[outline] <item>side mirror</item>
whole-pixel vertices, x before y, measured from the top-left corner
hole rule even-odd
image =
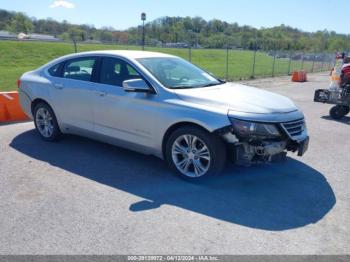
[[[148,84],[142,79],[129,79],[131,80],[127,80],[123,81],[122,85],[125,92],[132,92],[149,93],[154,93],[154,90],[148,86]]]

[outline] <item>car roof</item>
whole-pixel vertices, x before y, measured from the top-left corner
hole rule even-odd
[[[161,57],[176,57],[171,55],[163,53],[157,52],[142,51],[130,50],[101,50],[97,51],[90,51],[70,54],[60,57],[51,61],[36,70],[43,70],[47,69],[53,65],[69,59],[73,59],[82,57],[87,56],[98,56],[109,55],[121,57],[126,59],[133,60],[140,58]]]
[[[131,59],[145,58],[154,57],[175,57],[173,56],[168,54],[157,52],[144,51],[128,50],[102,50],[98,51],[91,51],[72,54],[72,57],[78,57],[81,55],[114,55]]]

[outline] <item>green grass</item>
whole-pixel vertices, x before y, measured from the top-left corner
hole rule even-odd
[[[16,81],[24,72],[35,69],[55,58],[74,52],[73,44],[65,43],[27,42],[15,41],[0,41],[0,91],[7,91],[16,90]],[[191,61],[195,64],[212,73],[222,78],[226,78],[226,50],[208,49],[192,49],[191,54]],[[253,67],[253,51],[229,50],[228,76],[228,80],[247,79],[252,75]],[[273,58],[262,52],[257,52],[256,57],[255,77],[272,76]],[[140,46],[101,45],[103,44],[78,44],[78,51],[100,50],[111,49],[127,49],[140,50]],[[147,47],[146,50],[167,53],[179,56],[185,59],[189,59],[189,49],[184,49]],[[289,67],[289,59],[276,59],[275,64],[275,71],[274,75],[286,75]],[[328,64],[323,64],[319,62],[314,64],[314,70],[319,71],[328,70]],[[290,68],[290,72],[301,68],[301,61],[296,61],[292,60]],[[310,72],[312,68],[312,62],[304,62],[302,67]]]

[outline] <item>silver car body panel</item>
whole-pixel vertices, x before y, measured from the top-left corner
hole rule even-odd
[[[58,58],[34,71],[26,73],[21,77],[20,102],[25,113],[32,118],[31,100],[41,99],[47,102],[54,110],[61,132],[77,134],[89,137],[163,158],[162,146],[164,135],[171,126],[181,123],[191,123],[199,125],[210,132],[231,125],[228,116],[246,120],[262,122],[287,122],[304,118],[303,114],[290,99],[279,95],[256,88],[230,83],[212,87],[174,90],[165,87],[147,70],[137,61],[138,58],[149,57],[174,57],[166,54],[159,53],[135,51],[96,51],[75,54]],[[124,60],[132,65],[151,85],[155,89],[155,94],[125,92],[122,87],[50,76],[48,69],[59,63],[70,59],[90,56],[106,57],[116,57]]]
[[[225,84],[211,87],[203,88],[199,90],[195,88],[189,89],[176,90],[176,94],[182,99],[190,102],[213,106],[240,112],[256,114],[264,114],[287,113],[297,110],[294,104],[290,99],[283,96],[260,89],[239,84],[231,83],[227,83]]]

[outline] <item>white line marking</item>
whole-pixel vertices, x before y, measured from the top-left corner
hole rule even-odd
[[[10,100],[13,100],[14,98],[7,94],[2,94],[3,96]]]

